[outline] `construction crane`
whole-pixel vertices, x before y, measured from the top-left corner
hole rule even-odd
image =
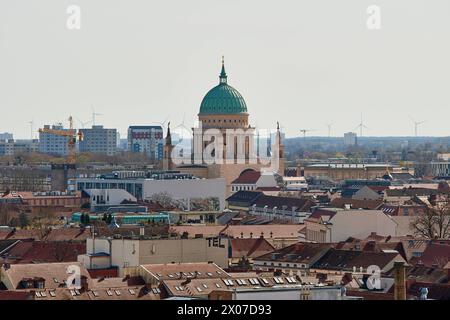
[[[76,164],[76,143],[77,139],[82,142],[83,138],[83,135],[81,131],[77,131],[73,126],[73,119],[71,115],[68,120],[69,122],[69,128],[68,130],[44,128],[39,129],[39,133],[44,133],[51,134],[59,136],[67,137],[68,141],[68,149],[67,164]]]

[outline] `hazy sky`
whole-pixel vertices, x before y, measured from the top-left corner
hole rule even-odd
[[[328,135],[326,124],[333,122],[332,136],[355,130],[362,111],[368,128],[364,135],[414,135],[414,126],[410,117],[426,121],[419,129],[420,135],[450,136],[450,0],[278,0],[166,0],[162,1],[140,0],[0,0],[0,132],[13,132],[16,138],[30,138],[30,121],[34,120],[36,129],[46,123],[65,122],[70,114],[84,121],[91,120],[91,106],[104,115],[97,117],[97,124],[118,128],[123,137],[129,125],[142,125],[170,118],[173,124],[180,124],[184,115],[187,126],[194,124],[203,95],[218,83],[221,55],[225,55],[229,84],[239,90],[246,100],[252,125],[272,129],[278,119],[288,136],[299,135],[299,129],[316,129],[309,135]],[[81,30],[69,30],[66,26],[68,5],[78,5],[81,9]],[[368,5],[378,5],[381,10],[381,30],[369,30],[366,26]]]

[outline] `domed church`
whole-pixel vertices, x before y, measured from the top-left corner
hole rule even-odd
[[[198,115],[199,128],[193,128],[192,153],[193,163],[176,166],[172,163],[171,155],[173,148],[171,140],[170,128],[168,128],[164,152],[163,169],[168,170],[174,169],[189,173],[202,178],[225,178],[227,187],[227,194],[231,194],[231,183],[244,171],[250,169],[260,171],[269,166],[262,164],[257,155],[257,151],[254,146],[255,142],[254,135],[255,128],[249,126],[249,116],[246,103],[242,95],[234,88],[228,84],[228,77],[225,70],[224,58],[222,58],[222,68],[219,77],[219,83],[206,93],[202,101]],[[203,160],[203,152],[207,145],[211,143],[210,138],[203,137],[206,129],[218,129],[223,136],[224,149],[223,154],[224,163],[205,164],[204,160],[199,163],[195,159]],[[275,155],[277,163],[278,174],[284,175],[284,147],[281,143],[281,135],[278,126],[276,138],[279,144],[279,148]],[[227,136],[228,129],[237,130],[242,129],[245,134],[240,141],[244,145],[238,146],[238,138],[234,136]],[[242,148],[240,153],[245,155],[245,159],[238,160],[238,148]],[[234,143],[233,148],[228,148],[226,143]],[[233,150],[233,154],[227,154],[227,149]]]

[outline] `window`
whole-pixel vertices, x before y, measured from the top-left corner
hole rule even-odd
[[[200,287],[196,287],[196,288],[198,292],[202,292],[203,291]]]
[[[209,287],[205,284],[202,284],[202,286],[206,289]]]
[[[221,285],[219,283],[215,283],[215,285],[217,288],[221,288]]]
[[[223,280],[226,285],[229,286],[233,286],[234,284],[232,280],[228,279],[225,279]]]
[[[94,297],[98,297],[99,295],[100,294],[96,291],[92,291],[92,293]]]
[[[56,297],[56,295],[55,291],[49,291],[50,296],[52,297]]]
[[[106,291],[108,296],[112,296],[113,294],[114,293],[110,290],[108,290]]]
[[[115,290],[116,295],[118,296],[122,295],[121,294],[120,290]]]
[[[269,283],[267,279],[264,278],[260,279],[264,282],[263,283],[268,285]]]

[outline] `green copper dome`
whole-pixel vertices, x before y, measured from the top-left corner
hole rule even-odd
[[[210,90],[203,99],[200,108],[200,114],[232,114],[247,113],[247,107],[244,99],[240,93],[235,89],[227,84],[227,76],[225,70],[224,63],[222,60],[222,70],[220,76],[220,84]]]

